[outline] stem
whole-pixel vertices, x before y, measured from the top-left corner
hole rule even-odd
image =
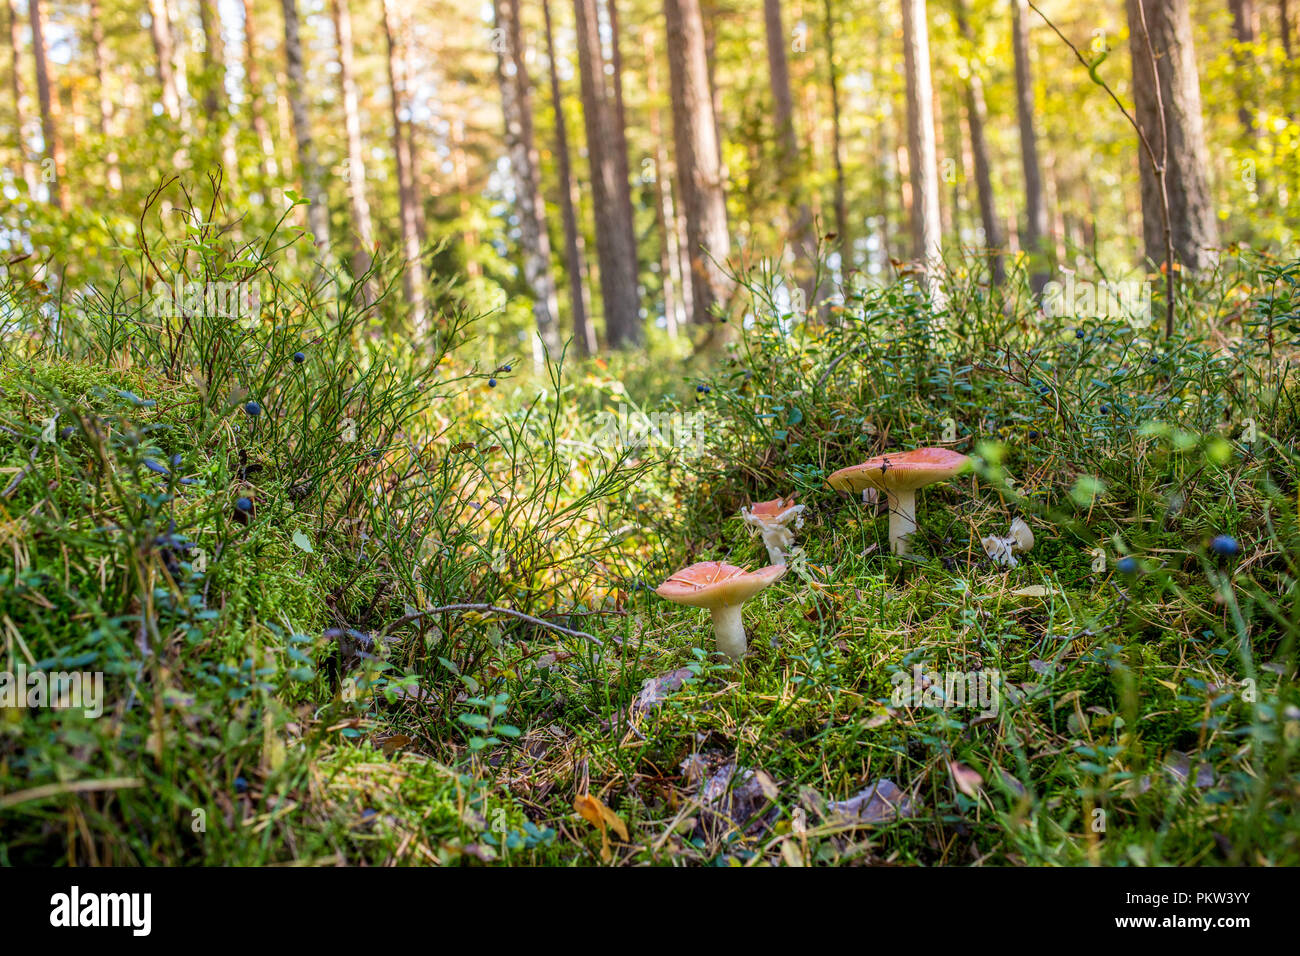
[[[891,550],[896,556],[908,553],[908,537],[916,530],[915,509],[915,490],[900,490],[888,491],[889,517],[889,538]]]
[[[747,643],[741,615],[741,604],[711,608],[711,615],[714,627],[718,650],[734,660],[739,660],[745,655]]]

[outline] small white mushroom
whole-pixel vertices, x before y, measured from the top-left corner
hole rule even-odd
[[[1012,520],[1007,536],[990,536],[980,539],[984,549],[994,564],[1012,568],[1018,565],[1014,552],[1028,552],[1034,546],[1035,540],[1032,531],[1024,520],[1018,517]]]
[[[794,496],[754,504],[747,508],[742,507],[740,514],[753,533],[761,534],[772,565],[786,565],[786,553],[794,546],[794,529],[802,528],[804,505],[794,504]]]

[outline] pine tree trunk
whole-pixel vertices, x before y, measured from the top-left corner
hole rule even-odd
[[[278,165],[274,143],[264,111],[264,101],[260,84],[260,70],[258,65],[255,41],[256,31],[253,8],[253,0],[242,0],[244,20],[244,69],[252,127],[261,149],[263,174],[269,182],[278,178]]]
[[[26,133],[27,129],[27,120],[24,107],[24,89],[22,75],[21,51],[22,47],[21,31],[17,13],[13,0],[6,0],[8,18],[11,60],[12,66],[12,89],[14,101],[15,128],[17,135],[17,149],[19,153],[21,171],[27,187],[29,197],[34,197],[38,178],[35,165],[32,161],[29,153]]]
[[[832,112],[832,150],[835,179],[834,194],[834,204],[836,220],[837,244],[840,251],[842,277],[845,282],[854,267],[853,240],[848,217],[845,175],[843,164],[841,109],[839,90],[838,67],[835,61],[834,35],[835,21],[831,0],[823,0],[823,28],[828,64],[829,84]]]
[[[1021,247],[1029,257],[1030,283],[1034,293],[1041,293],[1049,278],[1046,244],[1048,218],[1035,127],[1035,100],[1030,58],[1027,0],[1012,0],[1013,20],[1013,48],[1022,164],[1026,195],[1025,224],[1020,236]]]
[[[1127,0],[1133,70],[1133,87],[1136,118],[1159,163],[1165,165],[1164,192],[1168,202],[1170,239],[1175,260],[1194,273],[1212,267],[1219,234],[1207,181],[1208,160],[1188,0]],[[1165,263],[1166,250],[1159,171],[1142,147],[1139,158],[1145,255],[1154,263]],[[1153,65],[1158,71],[1159,87]]]
[[[174,67],[175,55],[175,47],[170,17],[166,0],[149,0],[150,23],[151,35],[156,59],[164,109],[168,118],[174,122],[179,122],[181,118],[180,100]]]
[[[662,121],[658,104],[660,92],[657,55],[652,31],[647,27],[642,32],[646,71],[647,96],[650,102],[650,134],[655,146],[655,168],[656,222],[660,235],[660,276],[664,293],[665,324],[668,334],[673,338],[688,320],[689,304],[685,301],[682,280],[681,244],[678,240],[677,221]]]
[[[1005,267],[1002,257],[1002,249],[1005,243],[997,215],[991,175],[989,152],[985,131],[987,112],[982,79],[977,66],[974,45],[977,39],[968,18],[964,0],[957,0],[957,21],[959,29],[967,43],[972,45],[966,85],[966,108],[982,227],[984,232],[992,286],[1001,285],[1005,280]]]
[[[394,39],[394,29],[389,0],[382,0],[387,70],[390,92],[391,119],[393,126],[393,144],[398,185],[402,247],[404,256],[403,285],[406,304],[410,312],[410,322],[416,346],[424,347],[429,334],[424,293],[425,278],[421,256],[421,246],[416,209],[416,200],[410,142],[404,131],[401,115],[405,93],[405,65],[399,65]]]
[[[794,123],[794,111],[790,85],[789,64],[786,49],[788,38],[784,27],[780,0],[764,0],[765,29],[778,163],[784,198],[789,208],[796,211],[787,224],[789,237],[793,244],[797,267],[803,274],[800,285],[804,292],[806,308],[815,308],[818,291],[815,287],[817,247],[811,211],[806,200],[802,199],[800,151]]]
[[[605,82],[605,59],[601,45],[596,0],[574,0],[578,53],[596,229],[596,240],[607,341],[611,348],[622,348],[639,344],[642,340],[637,283],[637,262],[633,225],[628,219],[630,208],[629,182],[619,171],[627,168],[626,153],[621,161],[617,154],[621,137],[615,129],[617,118]]]
[[[307,109],[305,79],[296,0],[282,0],[285,25],[286,72],[288,84],[288,98],[297,152],[299,174],[305,197],[309,200],[308,223],[320,254],[327,254],[330,242],[328,198],[323,188],[321,174],[316,156],[310,118]]]
[[[494,0],[494,12],[497,31],[494,41],[497,55],[497,77],[501,95],[506,147],[509,155],[519,221],[525,280],[532,299],[537,334],[534,349],[534,367],[542,368],[546,357],[558,360],[562,348],[556,319],[557,295],[551,268],[551,249],[540,182],[539,161],[534,138],[531,83],[525,61],[518,0]]]
[[[70,207],[70,197],[65,177],[66,167],[62,136],[59,126],[61,111],[57,91],[53,90],[48,63],[48,49],[45,43],[41,0],[29,0],[29,12],[31,24],[33,53],[35,62],[38,98],[46,156],[42,164],[43,168],[42,179],[50,184],[51,197],[59,212],[66,212]]]
[[[567,129],[563,108],[563,98],[556,59],[553,31],[549,0],[542,0],[546,37],[551,99],[554,116],[560,202],[565,238],[566,271],[568,275],[573,332],[575,343],[580,354],[588,356],[595,354],[597,347],[595,332],[590,320],[587,304],[583,262],[573,194],[574,190],[572,166]]]
[[[723,270],[730,248],[714,105],[708,77],[704,26],[698,0],[664,0],[674,120],[674,135],[677,174],[685,217],[693,295],[692,320],[701,325],[712,323],[714,306],[726,306],[731,284]]]
[[[907,94],[909,176],[912,186],[912,221],[913,254],[931,278],[931,291],[937,288],[934,278],[942,262],[937,156],[934,125],[933,100],[925,0],[902,0],[903,16],[904,60]]]
[[[89,9],[92,47],[98,90],[98,129],[105,151],[105,161],[107,182],[111,191],[119,193],[123,187],[118,154],[114,146],[116,133],[114,121],[115,109],[109,89],[108,53],[103,26],[101,0],[90,0]]]
[[[345,178],[349,200],[351,224],[353,232],[352,271],[355,278],[364,275],[370,267],[375,246],[371,212],[366,192],[367,180],[360,115],[359,96],[355,73],[352,24],[348,0],[331,0],[331,12],[334,24],[340,68],[340,80],[347,151],[347,163]],[[368,282],[365,294],[366,302],[373,301],[375,292]]]

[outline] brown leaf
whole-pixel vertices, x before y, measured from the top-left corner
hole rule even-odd
[[[914,802],[889,779],[881,779],[847,800],[829,802],[826,808],[829,815],[843,822],[857,822],[867,824],[877,824],[915,816]]]

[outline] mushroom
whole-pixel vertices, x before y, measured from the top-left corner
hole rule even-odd
[[[787,570],[786,565],[772,565],[753,572],[720,561],[707,561],[694,564],[671,575],[656,591],[659,596],[673,603],[708,609],[711,613],[718,650],[735,660],[740,659],[746,651],[747,644],[740,610],[744,602],[783,576]]]
[[[753,532],[761,534],[772,565],[786,565],[786,550],[794,545],[793,529],[801,528],[803,521],[802,514],[806,506],[794,504],[794,496],[754,504],[747,508],[742,507],[740,515]]]
[[[1017,517],[1012,520],[1007,536],[989,536],[981,539],[982,546],[995,565],[1001,565],[1012,568],[1018,566],[1013,551],[1028,552],[1034,546],[1035,540],[1032,530],[1022,518]]]
[[[889,506],[889,539],[892,552],[898,555],[906,554],[908,549],[907,537],[916,530],[915,495],[919,488],[953,477],[968,465],[969,457],[945,448],[927,447],[904,452],[881,455],[860,464],[838,470],[828,477],[828,482],[838,490],[856,493],[872,488],[885,492]]]

